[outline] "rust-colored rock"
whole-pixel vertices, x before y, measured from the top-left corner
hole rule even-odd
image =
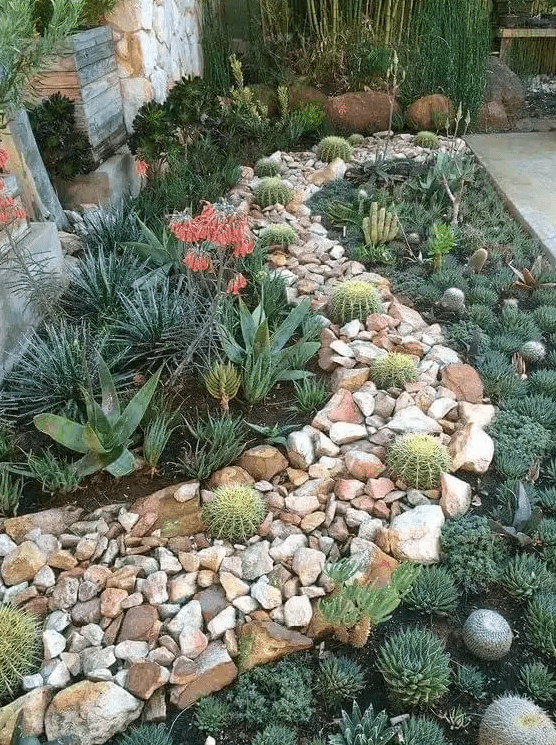
[[[296,110],[305,106],[308,104],[319,104],[325,107],[328,99],[326,95],[317,89],[301,82],[294,82],[289,88],[289,104],[291,110]]]
[[[275,447],[268,445],[259,445],[245,451],[241,457],[238,464],[246,471],[257,481],[265,480],[269,481],[276,475],[288,467],[288,462],[284,455]]]
[[[46,563],[46,558],[38,548],[32,541],[25,541],[7,554],[2,562],[1,573],[4,583],[9,586],[18,584],[25,581],[31,581],[35,575]]]
[[[169,671],[154,662],[148,661],[139,661],[132,663],[127,673],[125,687],[131,694],[143,700],[148,700],[156,690],[162,687],[169,680]]]
[[[505,130],[509,128],[509,122],[508,117],[503,105],[495,100],[490,102],[485,102],[482,107],[479,120],[479,128],[486,130],[494,129],[497,130]]]
[[[240,649],[245,650],[241,657],[240,666],[241,671],[249,670],[257,665],[276,660],[290,653],[311,647],[313,643],[309,637],[268,620],[260,620],[247,623],[241,628],[239,637]]]
[[[162,624],[159,619],[157,610],[152,605],[143,605],[133,607],[126,611],[118,639],[118,643],[126,640],[143,641],[153,641],[158,637]]]
[[[360,410],[353,401],[353,397],[351,392],[345,388],[341,388],[334,395],[327,409],[327,416],[331,422],[346,422],[358,424],[365,420]]]
[[[327,118],[332,125],[348,131],[357,132],[364,134],[388,130],[391,102],[390,96],[386,93],[379,91],[368,91],[366,92],[353,92],[329,98],[326,105]],[[394,100],[393,114],[400,113],[399,104]]]
[[[200,698],[220,690],[234,681],[237,676],[237,669],[222,641],[215,641],[208,645],[207,649],[194,661],[195,669],[194,677],[185,685],[173,687],[170,696],[171,703],[181,709],[187,708]]]
[[[409,124],[417,130],[433,130],[437,129],[438,121],[437,116],[445,118],[453,117],[454,109],[451,101],[446,96],[439,94],[433,94],[420,98],[410,105],[406,112],[406,118]],[[444,128],[442,124],[440,128]]]
[[[374,583],[380,587],[387,585],[390,582],[393,571],[398,567],[399,563],[395,558],[387,554],[377,546],[373,544],[374,548],[369,556],[368,562],[362,570],[362,577],[360,581],[363,585]]]
[[[138,514],[142,517],[156,512],[157,518],[145,534],[149,534],[156,530],[160,530],[162,538],[170,538],[181,535],[188,536],[203,531],[204,525],[201,519],[199,499],[191,499],[184,503],[180,503],[174,499],[174,493],[181,486],[183,482],[162,489],[138,500],[129,508],[130,512]]]
[[[228,466],[213,473],[209,482],[209,487],[213,489],[231,484],[240,484],[244,485],[249,484],[253,484],[255,480],[245,469],[239,466]]]
[[[452,364],[445,367],[442,371],[442,384],[455,394],[458,401],[465,401],[476,404],[482,402],[484,393],[482,380],[477,372],[472,366],[465,364]]]
[[[23,540],[24,536],[34,528],[40,528],[42,533],[47,534],[59,535],[68,531],[72,524],[79,520],[84,511],[83,508],[69,507],[57,508],[7,519],[4,523],[5,532],[17,543]]]
[[[22,712],[21,724],[22,730],[26,735],[40,736],[44,731],[44,715],[55,691],[51,686],[41,686],[14,700],[0,709],[0,743],[10,743],[17,720],[19,712]]]

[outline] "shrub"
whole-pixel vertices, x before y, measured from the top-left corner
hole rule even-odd
[[[4,468],[0,468],[0,515],[11,517],[17,515],[20,500],[22,495],[23,487],[23,481],[14,477]]]
[[[173,745],[173,740],[169,732],[166,731],[163,725],[149,725],[143,724],[134,729],[130,734],[124,734],[118,741],[118,745]]]
[[[12,466],[12,471],[21,475],[35,479],[41,483],[42,491],[52,494],[58,493],[67,494],[72,493],[77,490],[82,479],[72,463],[65,459],[59,458],[49,450],[45,450],[39,455],[28,453],[25,465]]]
[[[259,233],[258,240],[259,244],[266,247],[271,245],[288,246],[294,243],[297,237],[296,231],[289,225],[285,223],[281,224],[271,225],[265,228]]]
[[[539,589],[554,589],[555,577],[547,568],[545,563],[532,554],[518,553],[508,561],[501,575],[501,582],[512,597],[522,599],[530,597]]]
[[[381,312],[382,308],[381,297],[375,285],[369,282],[354,280],[340,282],[334,287],[331,293],[329,304],[330,313],[333,321],[341,326],[350,321],[357,319],[364,323],[369,314]]]
[[[419,131],[415,136],[415,144],[420,147],[431,149],[438,147],[439,138],[437,134],[433,132],[427,131]]]
[[[498,293],[489,287],[479,285],[470,288],[466,296],[469,304],[479,304],[482,306],[494,307],[498,301]]]
[[[477,361],[477,365],[482,376],[485,392],[496,401],[500,401],[512,396],[517,396],[526,392],[526,383],[518,377],[514,368],[510,365],[506,356],[495,350],[490,351],[486,350]]]
[[[318,145],[320,159],[326,162],[330,162],[338,158],[348,162],[352,157],[353,152],[350,143],[342,137],[330,136],[324,138]]]
[[[276,204],[286,205],[292,200],[292,190],[282,182],[279,177],[269,177],[263,179],[261,183],[255,190],[255,197],[258,205],[262,208],[270,207]]]
[[[448,690],[451,674],[449,660],[449,656],[445,653],[440,639],[426,629],[412,627],[390,635],[383,644],[378,653],[378,668],[383,675],[393,701],[398,705],[406,707],[429,705],[444,695]]]
[[[343,710],[340,725],[340,733],[329,735],[329,745],[385,745],[394,739],[394,729],[388,726],[388,718],[384,710],[375,716],[372,705],[367,708],[362,714],[358,705],[354,700],[351,716]]]
[[[457,516],[443,524],[441,531],[441,538],[440,543],[443,556],[443,563],[458,583],[468,592],[478,592],[487,588],[498,579],[500,571],[500,565],[505,555],[505,549],[501,539],[492,533],[486,517],[474,515]]]
[[[484,660],[499,660],[509,652],[513,639],[513,634],[509,625],[502,615],[494,611],[486,609],[480,609],[472,612],[467,619],[464,625],[462,635],[465,645],[474,656]]]
[[[406,382],[410,382],[415,380],[417,376],[417,366],[415,360],[408,355],[399,353],[389,353],[384,357],[372,360],[370,377],[376,383],[379,388],[402,387]]]
[[[542,457],[552,446],[552,438],[550,433],[547,429],[527,415],[519,413],[508,408],[499,413],[489,430],[495,441],[495,464],[500,473],[509,478],[521,478],[526,473],[534,459],[540,455]]]
[[[265,727],[263,731],[258,733],[253,740],[253,745],[296,745],[296,735],[293,729],[279,724],[270,724]]]
[[[240,676],[238,683],[228,694],[227,699],[233,710],[235,720],[259,727],[264,727],[269,724],[297,725],[308,721],[313,713],[311,684],[312,680],[312,671],[309,666],[285,659],[276,664],[252,669]]]
[[[358,147],[363,145],[365,141],[365,137],[361,134],[357,133],[352,133],[347,139],[349,143],[352,147]]]
[[[390,468],[411,487],[419,489],[428,489],[438,485],[442,473],[450,470],[450,460],[447,449],[437,440],[431,436],[420,434],[406,434],[396,439],[389,447],[387,461]]]
[[[441,727],[431,720],[424,718],[412,718],[403,722],[401,730],[403,738],[404,745],[448,745]]]
[[[224,538],[231,541],[243,540],[252,537],[256,532],[266,513],[266,504],[260,493],[250,486],[229,484],[216,490],[213,499],[204,506],[202,513],[202,517],[213,537],[218,538]]]
[[[488,333],[492,333],[496,323],[496,316],[494,310],[488,306],[480,304],[473,304],[468,307],[467,311],[469,320],[479,326]]]
[[[415,579],[404,600],[404,605],[411,609],[430,614],[448,615],[455,610],[458,600],[458,591],[453,579],[448,570],[441,566],[435,565],[428,567],[424,567]]]
[[[520,680],[521,684],[527,693],[535,700],[541,702],[551,702],[556,695],[556,681],[553,674],[545,664],[538,662],[525,664],[520,673]]]
[[[15,698],[21,682],[22,677],[32,673],[38,661],[39,645],[38,639],[39,631],[39,624],[35,616],[4,602],[0,607],[0,627],[3,631],[0,635],[0,700],[5,699],[8,695],[12,701]]]
[[[479,729],[479,745],[556,745],[556,728],[546,713],[535,704],[527,699],[512,695],[505,695],[491,703],[486,710],[481,721]]]
[[[359,664],[346,657],[329,657],[321,660],[319,664],[319,671],[316,681],[317,691],[327,704],[335,705],[349,698],[354,699],[364,686],[364,674]]]
[[[531,643],[545,654],[556,659],[556,593],[552,592],[539,592],[530,599],[528,606],[527,614],[528,630],[528,638]]]
[[[260,159],[255,163],[254,170],[255,175],[260,178],[266,178],[279,176],[282,172],[282,167],[277,161],[271,158],[266,157]]]
[[[457,668],[455,676],[455,685],[461,692],[477,699],[483,699],[485,696],[485,690],[486,680],[484,675],[477,667],[463,665]]]
[[[194,721],[198,729],[206,735],[216,736],[224,729],[232,717],[232,713],[229,704],[222,700],[213,696],[206,696],[197,701],[195,708],[195,716]]]

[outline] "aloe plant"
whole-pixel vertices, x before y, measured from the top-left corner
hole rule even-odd
[[[161,239],[144,223],[138,219],[145,241],[133,241],[125,242],[123,246],[132,250],[142,259],[151,262],[157,267],[149,272],[137,282],[138,287],[155,282],[161,277],[165,277],[172,273],[185,274],[185,268],[182,262],[183,256],[183,247],[171,233],[164,227]]]
[[[73,465],[79,477],[84,477],[104,468],[114,476],[119,477],[131,473],[135,467],[135,458],[128,448],[131,438],[141,421],[154,394],[161,372],[161,368],[152,376],[134,396],[122,412],[113,379],[105,362],[99,357],[98,365],[102,394],[101,404],[97,403],[94,398],[90,381],[88,389],[84,391],[87,413],[87,423],[83,425],[61,416],[49,413],[40,414],[34,417],[34,422],[37,429],[68,449],[85,454]]]

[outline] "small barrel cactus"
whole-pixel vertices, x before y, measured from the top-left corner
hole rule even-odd
[[[356,147],[360,146],[364,144],[365,138],[362,134],[357,133],[353,133],[347,138],[350,145],[354,147]]]
[[[546,357],[546,349],[543,343],[538,341],[527,341],[520,348],[519,352],[525,361],[533,363],[541,362]]]
[[[369,282],[354,280],[348,280],[340,283],[334,287],[331,294],[329,305],[332,320],[342,326],[352,320],[358,320],[364,323],[369,314],[381,312],[382,306],[380,295],[375,285]]]
[[[210,395],[220,401],[221,406],[224,411],[228,410],[229,401],[237,395],[241,382],[241,377],[239,372],[233,363],[224,363],[218,362],[213,364],[208,373],[204,379],[205,385]]]
[[[0,700],[8,696],[13,700],[20,686],[22,677],[32,673],[38,660],[39,642],[38,643],[39,625],[35,616],[7,603],[0,606]]]
[[[390,445],[387,458],[389,468],[411,487],[419,489],[428,489],[438,486],[441,474],[450,470],[450,458],[446,447],[433,437],[429,435],[417,433],[413,434],[409,433],[398,438]]]
[[[419,132],[415,136],[415,144],[420,147],[431,149],[438,147],[439,138],[437,134],[429,131],[424,130]]]
[[[456,313],[461,313],[465,311],[465,296],[462,290],[456,287],[452,287],[445,290],[439,302],[441,308],[449,312]]]
[[[485,711],[479,729],[479,745],[556,745],[556,728],[550,718],[543,710],[530,700],[513,695],[506,695],[494,701]]]
[[[415,380],[417,376],[417,366],[413,358],[408,355],[400,353],[390,353],[385,356],[377,359],[372,362],[370,376],[379,388],[402,387],[406,382],[410,382]]]
[[[263,179],[261,183],[255,191],[255,196],[257,203],[261,208],[265,208],[277,204],[287,205],[292,199],[292,191],[287,185],[283,183],[279,177],[269,177]]]
[[[258,238],[259,244],[266,247],[274,245],[285,246],[289,246],[295,242],[297,235],[295,230],[289,225],[284,223],[282,224],[271,225],[263,229],[259,234]]]
[[[280,176],[282,170],[280,164],[275,160],[271,158],[261,158],[256,163],[254,169],[255,175],[260,178]]]
[[[326,162],[330,162],[338,158],[348,162],[352,158],[352,148],[349,142],[345,138],[334,136],[324,137],[318,145],[320,159]]]
[[[213,499],[204,506],[202,513],[202,517],[213,537],[231,540],[242,540],[253,536],[256,532],[265,515],[266,509],[265,501],[259,492],[249,485],[230,484],[215,490]]]
[[[379,207],[377,202],[373,202],[370,207],[369,216],[363,219],[362,226],[366,244],[374,246],[384,244],[394,240],[398,233],[399,229],[399,223],[397,215],[390,211],[386,211],[386,207]]]
[[[499,660],[509,652],[513,639],[513,634],[509,625],[502,615],[494,611],[486,609],[479,609],[471,613],[464,624],[462,635],[464,643],[471,653],[478,658],[485,660]]]
[[[487,249],[483,248],[478,248],[470,257],[468,261],[468,266],[471,271],[476,274],[479,274],[482,270],[485,264],[488,259],[488,253]]]

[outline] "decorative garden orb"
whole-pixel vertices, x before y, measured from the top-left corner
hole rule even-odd
[[[463,627],[463,641],[471,653],[482,660],[499,660],[509,652],[513,639],[513,633],[508,623],[503,616],[494,611],[486,609],[479,609],[470,614]]]

